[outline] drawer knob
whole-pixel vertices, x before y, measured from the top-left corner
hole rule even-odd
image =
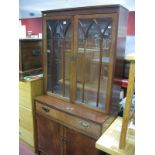
[[[42,110],[45,112],[49,112],[50,110],[46,107],[42,107]]]
[[[85,128],[89,128],[90,126],[90,124],[88,122],[80,121],[80,126],[84,127]]]

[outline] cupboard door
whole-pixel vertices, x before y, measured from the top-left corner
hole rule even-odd
[[[46,38],[45,49],[44,49],[47,53],[47,60],[45,61],[47,69],[47,81],[46,86],[47,91],[58,96],[69,98],[70,96],[70,83],[69,60],[70,62],[69,57],[70,53],[72,50],[72,46],[71,42],[72,38],[72,23],[70,18],[68,17],[55,17],[45,20],[45,22],[46,28],[45,26],[46,32],[45,30]]]
[[[95,148],[95,141],[97,141],[93,139],[82,134],[71,129],[67,128],[64,127],[64,149],[65,155],[105,155],[104,153],[100,151]]]
[[[62,151],[61,132],[62,126],[59,124],[53,121],[49,120],[46,118],[40,115],[37,115],[37,122],[38,138],[38,148],[39,152],[49,155],[62,155]]]
[[[76,97],[75,101],[79,103],[84,103],[90,106],[101,109],[102,111],[106,111],[109,107],[105,107],[110,103],[111,89],[113,69],[113,59],[115,43],[116,31],[116,18],[115,14],[97,14],[95,15],[80,15],[76,16],[77,33],[76,31],[74,35],[78,38],[77,39],[75,49],[77,57],[76,62]]]

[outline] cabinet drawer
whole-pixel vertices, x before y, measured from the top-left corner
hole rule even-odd
[[[19,137],[24,141],[34,147],[34,134],[31,132],[25,129],[26,128],[19,127]]]
[[[20,90],[19,93],[19,104],[26,107],[27,108],[32,109],[32,100],[30,92],[26,92],[22,90]]]
[[[26,90],[20,89],[19,91],[20,95],[24,96],[25,98],[25,96],[28,97],[26,96],[30,97],[31,95],[31,91],[30,90]]]
[[[21,98],[20,96],[19,101],[19,103],[20,105],[30,109],[32,110],[32,101],[31,100],[26,98]]]
[[[24,128],[28,131],[32,133],[33,133],[33,118],[32,111],[22,106],[19,106],[19,119],[20,119],[19,123],[20,127]]]
[[[64,125],[68,126],[67,127],[75,129],[89,136],[98,139],[101,134],[101,127],[102,129],[101,125],[98,124],[81,118],[74,116],[65,112],[60,111],[49,107],[40,103],[38,103],[37,102],[36,107],[37,112],[47,117],[57,121]]]
[[[19,84],[19,89],[25,91],[30,91],[31,86],[29,82],[24,82],[20,81]]]

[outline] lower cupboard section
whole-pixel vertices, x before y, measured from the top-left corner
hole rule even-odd
[[[38,151],[39,155],[104,155],[106,154],[100,151],[95,148],[95,144],[96,140],[80,133],[72,129],[70,129],[62,125],[61,124],[47,118],[46,117],[39,114],[37,114],[37,129],[38,147]]]

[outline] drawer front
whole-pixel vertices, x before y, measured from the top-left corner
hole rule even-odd
[[[33,119],[32,110],[30,110],[22,106],[19,106],[19,119],[20,119],[19,123],[20,127],[24,128],[28,131],[32,133],[33,133]]]
[[[19,89],[25,91],[30,91],[31,86],[30,82],[24,82],[20,81],[19,84]]]
[[[21,90],[19,92],[19,104],[26,107],[27,108],[32,109],[32,102],[31,93],[27,91],[28,92]]]
[[[84,119],[74,116],[71,115],[64,112],[61,112],[61,111],[50,108],[49,107],[39,103],[37,103],[36,106],[37,113],[38,112],[42,114],[47,117],[51,117],[51,119],[54,119],[58,121],[64,125],[65,125],[71,128],[74,128],[83,133],[94,138],[99,138],[99,137],[101,134],[101,127],[100,125]]]
[[[35,143],[34,142],[34,134],[31,132],[25,129],[26,128],[19,127],[19,138],[20,138],[24,141],[29,144],[30,144],[33,148]]]

